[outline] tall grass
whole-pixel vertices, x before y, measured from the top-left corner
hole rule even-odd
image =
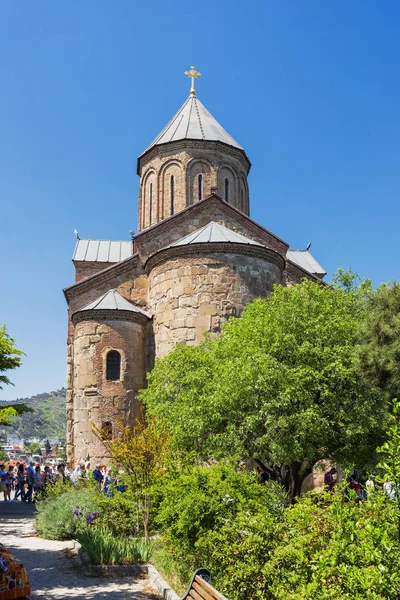
[[[108,564],[112,565],[121,564],[145,563],[149,561],[153,550],[152,545],[144,539],[128,537],[127,538],[117,537],[107,529],[96,527],[91,527],[77,534],[77,539],[89,556],[93,563],[98,564]]]

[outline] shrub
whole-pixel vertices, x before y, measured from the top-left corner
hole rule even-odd
[[[93,528],[88,528],[77,533],[77,539],[95,564],[122,564],[145,563],[150,559],[152,552],[152,545],[144,539],[116,537],[109,530],[104,528],[95,527]]]
[[[36,506],[36,521],[35,525],[38,533],[45,538],[60,540],[73,539],[76,535],[78,530],[83,527],[86,519],[77,518],[73,511],[78,511],[79,514],[84,516],[98,510],[100,499],[100,493],[93,490],[82,489],[78,489],[66,487],[64,493],[56,495],[52,495],[38,502]]]
[[[237,518],[247,514],[251,516],[262,512],[269,515],[281,516],[288,500],[281,487],[277,484],[259,485],[254,473],[243,471],[236,472],[233,467],[227,464],[219,464],[208,467],[197,467],[173,480],[163,483],[163,495],[156,519],[163,532],[162,543],[164,550],[175,564],[178,573],[183,579],[187,579],[192,571],[200,565],[201,559],[197,551],[200,541],[212,531],[217,531],[226,526],[230,527]]]
[[[400,551],[397,534],[396,507],[381,492],[376,493],[366,502],[359,503],[354,499],[346,500],[346,495],[315,494],[301,500],[295,505],[285,510],[283,521],[262,513],[251,517],[241,514],[234,521],[207,533],[196,543],[196,556],[198,563],[211,569],[214,585],[232,600],[316,600],[340,600],[358,598],[378,600],[398,598],[400,591]]]
[[[112,497],[102,497],[99,506],[99,525],[108,528],[114,535],[128,537],[138,533],[138,526],[137,505],[135,500],[129,492],[121,493],[116,491]]]

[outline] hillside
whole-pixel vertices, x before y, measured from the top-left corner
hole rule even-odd
[[[25,404],[33,409],[34,413],[27,413],[13,418],[12,425],[6,430],[16,433],[25,439],[35,437],[43,438],[58,437],[62,439],[66,439],[66,392],[64,388],[60,390],[54,390],[48,393],[44,393],[28,398],[18,398],[16,402],[20,402]]]

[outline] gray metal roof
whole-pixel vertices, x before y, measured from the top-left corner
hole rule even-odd
[[[75,312],[78,312],[100,310],[120,310],[134,312],[143,314],[149,318],[152,318],[146,311],[133,305],[114,290],[110,290],[91,303]]]
[[[319,264],[308,250],[287,250],[287,259],[291,261],[302,268],[310,273],[320,276],[326,275],[326,272],[320,264]]]
[[[132,241],[97,240],[87,239],[78,239],[73,256],[73,261],[103,262],[116,263],[128,258],[133,255]]]
[[[252,239],[246,237],[218,223],[211,221],[210,223],[180,239],[174,243],[166,247],[166,248],[202,243],[227,242],[261,246],[263,245]]]
[[[214,118],[195,95],[190,95],[186,101],[167,125],[144,151],[141,156],[155,146],[166,143],[186,139],[190,139],[212,141],[219,141],[242,150],[243,149]]]

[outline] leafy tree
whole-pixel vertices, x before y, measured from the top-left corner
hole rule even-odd
[[[15,344],[15,340],[8,335],[5,325],[0,328],[0,373],[3,373],[8,370],[14,369],[20,366],[24,353],[16,348]],[[4,388],[2,384],[13,385],[10,379],[5,375],[0,375],[0,389]]]
[[[10,337],[5,326],[0,327],[0,389],[3,389],[3,385],[14,385],[6,375],[1,374],[8,370],[14,369],[20,366],[24,353],[16,348],[14,339]],[[23,404],[10,404],[5,407],[0,409],[0,426],[9,425],[12,417],[25,412],[33,412]]]
[[[34,442],[30,444],[30,446],[25,450],[32,454],[41,455],[41,449],[39,444],[35,442]]]
[[[161,424],[153,417],[146,420],[143,413],[141,418],[137,419],[133,428],[125,425],[121,420],[117,420],[117,436],[111,439],[108,431],[102,430],[93,425],[94,433],[106,448],[115,464],[123,469],[129,480],[129,485],[133,490],[136,500],[137,509],[141,516],[145,536],[148,540],[149,532],[149,524],[152,494],[151,488],[165,473],[170,450],[170,437]]]
[[[247,306],[241,318],[230,319],[221,335],[213,340],[209,339],[197,347],[178,347],[163,359],[158,361],[149,376],[149,387],[140,394],[150,413],[166,421],[175,446],[184,451],[196,451],[199,460],[212,460],[234,455],[240,458],[253,458],[265,465],[273,477],[284,482],[292,497],[299,494],[302,482],[317,461],[324,459],[361,467],[374,459],[374,448],[383,441],[386,415],[386,406],[380,393],[366,384],[359,372],[355,349],[357,342],[357,328],[366,303],[366,286],[353,286],[354,278],[349,286],[340,281],[332,288],[306,280],[292,287],[276,286],[269,300],[257,300]]]
[[[46,455],[49,455],[51,452],[51,446],[49,441],[47,438],[45,445]]]
[[[360,334],[362,342],[360,350],[360,359],[362,368],[372,385],[379,386],[385,393],[389,400],[400,396],[400,285],[396,283],[383,285],[370,296],[368,309],[360,327]]]
[[[0,447],[0,462],[4,462],[9,461],[9,457],[7,453],[2,449]]]

